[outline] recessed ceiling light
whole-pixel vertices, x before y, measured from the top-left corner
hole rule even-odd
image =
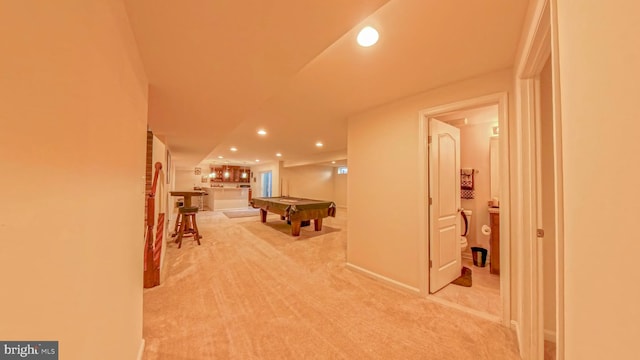
[[[255,162],[260,162],[260,160],[258,159],[256,159]]]
[[[321,142],[317,142],[315,145],[318,147],[322,147],[323,145],[323,143]]]
[[[267,133],[265,130],[261,129],[256,132],[260,135],[266,135]]]
[[[223,159],[225,157],[221,156],[218,156],[219,159]]]
[[[283,155],[280,153],[276,153],[277,158],[278,157],[281,157]]]
[[[231,146],[230,151],[235,152],[237,151],[237,148],[236,147],[232,147]]]
[[[330,162],[333,164],[334,164],[337,162],[335,161]]]
[[[357,36],[357,41],[360,46],[365,47],[369,47],[373,45],[378,41],[379,37],[377,30],[372,27],[368,26],[360,31]]]

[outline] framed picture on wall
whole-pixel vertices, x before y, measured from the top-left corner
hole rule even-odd
[[[209,178],[208,176],[201,176],[201,183],[207,183]]]

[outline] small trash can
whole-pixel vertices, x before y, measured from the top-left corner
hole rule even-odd
[[[487,249],[482,248],[480,247],[471,247],[472,253],[473,262],[474,266],[482,267],[486,267]]]

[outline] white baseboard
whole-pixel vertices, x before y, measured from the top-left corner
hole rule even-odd
[[[511,326],[512,328],[515,332],[517,337],[519,352],[521,354],[523,353],[522,344],[523,344],[523,340],[521,336],[521,333],[519,323],[514,320],[511,321]],[[545,328],[544,333],[544,340],[556,343],[556,332],[551,330],[546,330]]]
[[[523,351],[523,341],[522,337],[519,323],[514,320],[511,321],[511,326],[514,331],[515,331],[517,339],[518,345],[519,354],[522,355]]]
[[[547,341],[551,342],[556,343],[556,332],[553,330],[546,330],[545,328],[544,333],[544,340]]]
[[[375,280],[380,281],[396,289],[413,294],[420,294],[420,289],[413,287],[397,281],[376,273],[370,271],[350,263],[346,263],[346,267],[349,269],[362,274]]]
[[[144,337],[141,341],[137,357],[136,359],[138,360],[142,360],[143,359],[145,344],[145,342]]]
[[[441,304],[478,317],[497,323],[502,323],[502,318],[494,315],[489,314],[485,312],[474,309],[443,299],[433,295],[429,294],[426,298],[427,300]]]

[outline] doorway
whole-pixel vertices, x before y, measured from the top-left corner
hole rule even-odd
[[[498,106],[491,105],[458,111],[438,116],[438,120],[431,119],[430,172],[430,194],[444,194],[438,182],[452,185],[457,184],[454,189],[457,193],[451,202],[451,206],[459,211],[453,217],[454,225],[461,228],[460,234],[453,237],[456,243],[454,254],[459,258],[459,262],[449,261],[456,269],[452,278],[439,279],[438,275],[441,264],[438,258],[439,231],[433,231],[440,226],[431,227],[430,244],[431,269],[430,274],[430,291],[435,297],[499,318],[502,314],[502,305],[500,293],[500,249],[499,218],[500,214],[499,141]],[[434,136],[433,122],[443,122],[455,128],[459,134],[459,145],[457,151],[460,159],[453,175],[443,181],[437,181],[440,177],[434,169],[442,166],[442,160],[447,159],[436,146],[441,142]],[[443,202],[439,195],[433,196],[431,224],[438,224],[433,218],[434,212],[440,212]]]
[[[264,197],[271,197],[272,195],[272,174],[271,170],[266,172],[262,172],[261,175],[261,196]]]
[[[530,29],[526,33],[523,55],[516,65],[516,91],[519,117],[514,132],[518,136],[513,149],[519,155],[514,158],[515,171],[521,175],[514,183],[514,193],[520,194],[514,202],[514,235],[521,239],[522,246],[519,250],[519,273],[517,281],[522,284],[519,288],[517,306],[514,310],[515,323],[520,337],[520,353],[524,359],[563,359],[563,303],[563,220],[561,124],[557,76],[558,56],[551,49],[556,49],[557,43],[551,30],[553,19],[550,1],[539,1],[536,7]]]
[[[429,233],[433,225],[427,221],[421,227],[421,238],[424,242],[424,249],[426,253],[421,264],[425,274],[422,278],[421,292],[429,299],[506,325],[510,324],[510,264],[509,215],[509,193],[508,139],[505,135],[497,139],[502,150],[498,157],[499,163],[495,170],[501,185],[498,197],[500,202],[499,227],[500,242],[496,253],[500,259],[500,276],[495,278],[496,292],[494,300],[500,303],[500,308],[492,314],[485,309],[479,309],[437,296],[432,289],[430,276],[433,270],[433,257],[432,242],[438,239]],[[429,139],[430,133],[429,124],[432,119],[446,120],[450,123],[459,122],[461,114],[484,109],[494,109],[495,115],[485,139],[487,151],[487,164],[490,157],[489,151],[490,139],[494,129],[508,134],[507,111],[507,93],[499,93],[427,109],[420,112],[421,136],[424,140],[424,150],[421,156],[422,167],[421,171],[423,188],[422,195],[424,199],[424,219],[430,219],[434,210],[433,206],[438,200],[433,198],[439,194],[433,192],[432,183],[435,180],[429,170],[431,163],[429,159]],[[480,227],[473,227],[478,231],[482,231],[482,226],[489,222],[487,211],[488,200],[491,200],[489,181],[485,180],[487,187],[486,195],[481,196],[487,199],[478,199],[476,207],[483,210],[484,214],[477,217],[476,222]],[[484,269],[489,274],[489,268],[478,268],[474,269],[470,252],[462,256],[462,266],[472,267],[472,279],[473,271],[477,272],[476,276],[481,276]],[[484,169],[483,172],[486,177],[491,173],[491,169]],[[459,256],[461,247],[457,246]]]

